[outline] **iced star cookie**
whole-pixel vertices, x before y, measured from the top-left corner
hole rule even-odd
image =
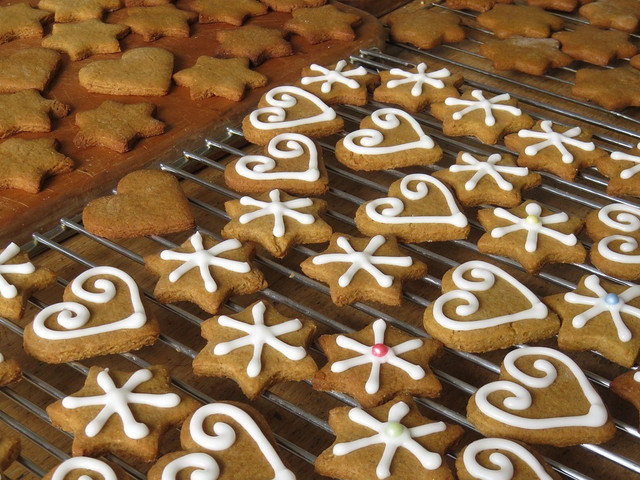
[[[447,68],[428,71],[426,63],[420,63],[410,70],[395,68],[378,72],[382,83],[373,91],[373,99],[379,102],[396,104],[412,113],[418,113],[431,103],[442,102],[447,98],[459,96],[458,88],[463,82],[462,75],[450,72]]]
[[[517,101],[507,93],[487,97],[480,89],[464,92],[461,98],[450,97],[441,103],[432,103],[430,112],[437,118],[443,122],[443,134],[451,136],[462,136],[467,135],[474,136],[484,143],[489,144],[494,144],[505,135],[533,125],[534,121],[530,116],[517,107]]]
[[[439,340],[449,347],[464,351],[475,352],[485,352],[509,347],[515,345],[549,338],[555,335],[560,327],[559,319],[526,286],[503,270],[496,266],[482,261],[469,261],[446,272],[442,280],[442,295],[427,307],[424,316],[424,328],[433,337]]]
[[[580,169],[591,167],[595,165],[599,158],[606,156],[606,152],[591,141],[591,133],[578,127],[570,127],[554,124],[549,120],[538,120],[531,130],[524,129],[505,137],[504,142],[507,147],[518,152],[518,165],[536,170],[547,171],[567,180],[573,180]]]
[[[291,44],[283,38],[283,33],[278,29],[261,27],[256,25],[246,25],[235,29],[227,29],[216,31],[216,39],[218,43],[215,56],[224,58],[245,57],[250,59],[252,65],[256,66],[271,58],[284,57],[291,55],[293,52]]]
[[[334,4],[329,4],[318,7],[310,8],[299,8],[292,11],[292,18],[286,21],[284,25],[284,30],[301,36],[309,43],[313,45],[331,40],[349,42],[355,40],[356,36],[354,28],[362,22],[361,16],[351,12],[344,12]]]
[[[552,32],[563,29],[563,21],[560,17],[535,6],[497,4],[491,10],[481,14],[476,18],[479,25],[492,31],[497,38],[502,39],[516,35],[533,38],[546,38],[550,36]]]
[[[406,11],[400,10],[388,16],[387,21],[390,28],[390,39],[396,42],[408,43],[422,49],[430,49],[442,44],[462,42],[466,37],[466,33],[461,24],[461,17],[451,12],[433,8],[431,9],[420,9],[416,11]]]
[[[362,66],[356,67],[341,59],[338,63],[326,67],[315,64],[310,65],[302,70],[300,84],[301,88],[310,92],[328,104],[348,104],[360,106],[367,104],[368,91],[374,87],[379,81],[378,75],[370,73]]]
[[[579,366],[566,355],[556,350],[544,347],[525,347],[511,351],[504,359],[499,379],[480,387],[471,398],[467,406],[467,418],[486,436],[506,437],[530,443],[537,443],[562,447],[584,443],[604,443],[615,435],[615,425],[602,400]]]
[[[299,244],[322,243],[330,239],[333,229],[319,216],[326,211],[326,201],[312,198],[298,198],[276,189],[255,198],[244,196],[239,199],[225,202],[225,209],[231,220],[222,230],[221,235],[225,238],[235,238],[243,242],[250,241],[257,243],[267,250],[270,254],[278,258],[283,258],[292,247]]]
[[[132,372],[117,371],[95,366],[90,368],[83,387],[78,391],[48,406],[46,410],[54,426],[74,434],[72,452],[74,456],[97,456],[108,453],[149,463],[157,458],[160,439],[169,428],[177,426],[200,406],[197,401],[180,393],[172,387],[169,371],[165,366],[154,366]]]
[[[456,197],[461,204],[467,207],[472,207],[484,204],[488,204],[506,207],[514,207],[522,202],[521,191],[538,186],[541,182],[541,176],[525,167],[517,167],[514,156],[507,154],[493,154],[487,157],[460,151],[456,158],[456,163],[448,168],[434,172],[432,175],[454,189]]]
[[[380,198],[369,201],[360,206],[356,212],[355,219],[358,230],[367,235],[383,234],[394,235],[401,241],[417,243],[428,241],[441,241],[466,238],[470,232],[467,218],[460,210],[454,197],[445,185],[436,178],[426,174],[410,174],[391,184],[387,197]]]
[[[131,31],[126,25],[108,24],[96,19],[76,23],[64,24],[57,23],[53,25],[51,34],[42,40],[42,46],[67,53],[71,61],[78,61],[93,55],[100,54],[115,53],[121,51],[119,40],[125,37]]]
[[[60,64],[60,54],[53,50],[37,47],[18,50],[10,55],[0,58],[0,93],[11,93],[27,89],[35,89],[41,91],[45,91],[57,71]]]
[[[248,244],[244,245],[234,239],[218,242],[211,237],[196,232],[181,245],[171,250],[165,250],[158,254],[145,256],[144,258],[146,269],[156,276],[160,277],[154,291],[155,298],[162,303],[172,303],[182,301],[194,303],[209,313],[215,314],[230,295],[235,294],[243,295],[256,292],[266,287],[266,282],[262,274],[252,263],[255,248]]]
[[[335,154],[338,161],[355,170],[370,171],[404,167],[418,165],[431,165],[442,159],[442,150],[423,130],[419,123],[409,114],[397,108],[383,108],[375,111],[361,121],[359,129],[349,133],[336,144]]]
[[[0,139],[21,132],[48,132],[52,130],[52,119],[57,119],[65,117],[72,107],[54,99],[48,99],[41,96],[39,92],[33,89],[29,89],[10,94],[0,94]]]
[[[79,22],[91,19],[101,19],[105,13],[121,8],[121,4],[120,0],[40,0],[38,4],[38,8],[45,10],[53,11],[55,15],[55,21],[60,23],[75,22]]]
[[[237,26],[241,26],[245,20],[251,17],[258,16],[266,14],[268,10],[267,6],[256,0],[236,0],[232,2],[225,0],[190,0],[187,5],[192,10],[196,11],[199,15],[198,23],[211,23],[222,22]]]
[[[37,267],[31,263],[27,254],[21,251],[19,246],[11,241],[0,253],[0,315],[12,321],[16,321],[22,318],[27,302],[33,292],[45,289],[55,284],[57,278],[55,272],[47,268]]]
[[[216,316],[202,323],[202,335],[208,342],[193,361],[194,373],[201,376],[228,377],[236,381],[243,392],[249,399],[254,400],[264,391],[275,384],[287,381],[300,381],[310,378],[317,370],[316,364],[306,350],[312,341],[316,328],[315,324],[307,320],[291,319],[282,315],[269,303],[259,300],[237,314]]]
[[[596,162],[596,167],[601,174],[609,178],[607,186],[607,193],[614,196],[630,195],[640,197],[640,175],[636,175],[640,172],[640,143],[626,151],[617,151],[613,152],[608,156],[599,157]]]
[[[145,42],[151,42],[163,37],[186,38],[190,37],[190,24],[195,22],[198,17],[196,12],[182,10],[177,8],[172,4],[165,4],[155,6],[126,8],[112,17],[111,21],[123,24],[129,26],[134,33],[140,34]],[[151,73],[150,69],[145,73]]]
[[[261,145],[266,145],[275,137],[284,133],[292,133],[301,134],[313,138],[319,138],[329,136],[342,130],[344,124],[342,118],[338,116],[335,111],[316,96],[298,87],[292,86],[280,86],[272,89],[261,98],[258,104],[258,108],[245,117],[242,122],[243,133],[250,142]]]
[[[379,234],[372,238],[352,237],[348,235],[336,233],[331,237],[330,244],[325,251],[302,262],[301,269],[308,276],[329,285],[332,301],[339,306],[345,306],[357,301],[373,301],[389,305],[400,305],[402,297],[402,285],[404,281],[418,279],[426,275],[427,268],[424,263],[402,254],[394,237],[385,237]]]
[[[0,44],[23,38],[42,37],[43,33],[43,25],[52,21],[54,17],[52,13],[31,7],[28,3],[18,3],[0,7]]]
[[[274,137],[265,148],[265,155],[256,154],[243,156],[229,163],[225,168],[224,177],[226,184],[231,188],[241,193],[263,193],[278,189],[282,190],[288,193],[300,195],[321,195],[327,191],[329,179],[322,157],[322,150],[308,137],[295,133],[283,133]]]
[[[421,397],[437,397],[441,389],[440,383],[429,368],[429,361],[441,354],[441,343],[426,338],[418,339],[392,326],[387,325],[381,318],[370,325],[352,334],[324,335],[317,340],[328,358],[328,362],[313,378],[313,388],[322,391],[336,391],[348,394],[364,408],[370,408],[381,404],[400,394],[409,394]]]
[[[365,410],[358,408],[342,407],[331,410],[329,416],[329,423],[336,436],[335,442],[316,459],[315,470],[322,475],[349,480],[428,478],[447,480],[454,478],[442,456],[463,435],[463,430],[460,426],[432,420],[421,415],[412,398],[408,395],[399,397],[381,406]]]
[[[570,216],[563,212],[553,212],[534,201],[527,201],[516,207],[508,210],[501,208],[479,210],[478,219],[487,232],[477,241],[478,248],[483,253],[506,256],[519,262],[528,273],[536,273],[546,263],[583,263],[586,257],[586,250],[576,237],[584,222],[582,219]]]
[[[122,270],[108,266],[98,266],[85,271],[68,284],[63,294],[63,301],[49,306],[40,311],[25,329],[24,336],[24,350],[35,358],[48,363],[61,363],[108,354],[128,352],[153,344],[159,335],[159,326],[156,320],[147,313],[138,287],[134,280]]]
[[[632,370],[627,372],[626,372],[613,379],[610,385],[610,389],[615,393],[632,404],[636,409],[640,411],[640,374],[638,370]]]
[[[49,471],[43,478],[43,480],[54,480],[77,479],[84,478],[84,480],[95,479],[101,478],[107,480],[125,480],[130,477],[119,467],[111,463],[99,459],[88,457],[80,456],[78,457],[72,457],[64,461]]]

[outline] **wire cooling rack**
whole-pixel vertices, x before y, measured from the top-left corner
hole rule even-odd
[[[36,311],[60,300],[63,287],[80,272],[99,263],[115,265],[131,274],[140,286],[152,312],[160,321],[163,333],[158,343],[139,352],[55,366],[44,365],[21,354],[25,380],[0,390],[0,422],[21,435],[25,447],[17,463],[8,471],[10,478],[37,478],[70,453],[70,436],[52,427],[43,407],[79,388],[91,364],[130,369],[160,362],[171,365],[175,386],[203,402],[219,399],[244,399],[232,381],[193,377],[189,364],[205,343],[199,336],[199,326],[208,315],[188,305],[159,305],[152,296],[154,281],[141,267],[143,255],[173,247],[185,240],[187,234],[113,242],[86,233],[79,218],[62,219],[59,227],[45,234],[33,234],[34,241],[26,247],[36,263],[54,267],[59,274],[58,286],[33,297],[26,318],[32,318]],[[407,286],[402,309],[359,303],[341,309],[331,304],[327,287],[303,275],[298,264],[323,246],[298,247],[282,262],[258,254],[257,261],[271,286],[255,295],[235,298],[225,305],[226,312],[237,312],[258,298],[267,298],[288,314],[312,318],[322,333],[354,331],[379,317],[413,335],[426,336],[421,326],[422,310],[439,295],[441,274],[465,260],[488,258],[477,251],[475,243],[482,232],[473,208],[466,211],[473,230],[468,240],[404,246],[408,253],[428,263],[429,275]],[[452,51],[473,57],[474,40],[424,53],[406,45],[388,45],[394,56],[369,49],[351,59],[372,70],[411,65],[418,60],[461,70],[467,78],[464,87],[513,93],[532,117],[594,127],[596,142],[608,151],[632,146],[640,136],[632,129],[640,122],[631,115],[610,113],[581,102],[568,101],[578,109],[555,105],[556,93],[491,71],[460,59],[447,59]],[[541,446],[537,448],[565,479],[640,479],[640,436],[635,409],[608,391],[610,380],[624,371],[591,351],[572,354],[606,402],[616,420],[617,437],[603,446],[583,445],[562,449]],[[316,456],[334,439],[326,420],[329,409],[354,402],[342,394],[313,392],[308,382],[274,386],[253,404],[268,418],[286,458],[300,479],[319,479],[312,466]],[[425,112],[415,116],[429,135],[444,149],[444,159],[439,166],[357,174],[341,166],[332,156],[337,135],[321,142],[330,180],[327,218],[337,232],[355,233],[353,214],[362,201],[385,195],[389,184],[407,173],[436,170],[452,164],[459,149],[482,154],[507,151],[503,146],[488,147],[468,138],[448,138],[441,134],[440,123]],[[225,187],[221,176],[226,161],[258,150],[246,142],[237,128],[230,128],[219,138],[206,140],[201,150],[185,152],[181,159],[159,167],[180,179],[196,214],[199,230],[219,238],[218,232],[228,219],[222,203],[239,195]],[[434,362],[433,370],[444,386],[439,399],[417,399],[426,416],[462,425],[466,432],[459,448],[478,436],[463,414],[470,395],[481,385],[496,378],[505,350],[478,355],[447,349],[442,358]],[[586,170],[572,183],[544,173],[544,184],[524,194],[549,206],[583,216],[590,210],[615,201],[638,205],[634,200],[612,198],[604,192],[606,182],[595,170]],[[572,289],[581,275],[593,272],[607,278],[590,264],[547,266],[536,276],[525,274],[516,262],[491,255],[491,259],[542,296]],[[364,107],[339,106],[348,132],[356,128],[360,120],[382,105],[371,102]],[[20,344],[24,324],[1,319],[10,345]],[[145,466],[110,457],[124,468],[132,478],[144,479]],[[172,430],[163,444],[163,453],[178,448],[177,433]],[[326,362],[316,344],[310,351],[319,364]],[[542,343],[556,346],[554,340]]]

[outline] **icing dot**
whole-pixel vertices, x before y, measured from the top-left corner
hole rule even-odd
[[[615,305],[619,303],[619,298],[616,294],[612,293],[608,293],[605,297],[604,299],[606,304],[611,305]]]
[[[383,357],[388,353],[389,349],[386,345],[379,343],[374,345],[371,348],[371,352],[373,356],[378,357]]]
[[[400,423],[391,421],[386,424],[383,431],[384,435],[391,438],[396,438],[400,436],[405,432],[406,428]]]
[[[539,218],[535,215],[528,215],[525,220],[527,224],[537,224],[540,222]]]

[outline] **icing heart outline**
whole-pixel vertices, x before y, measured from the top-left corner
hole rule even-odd
[[[512,276],[498,267],[483,261],[476,261],[465,262],[454,269],[452,280],[458,289],[447,292],[436,299],[433,304],[433,316],[436,322],[442,326],[451,330],[464,331],[495,327],[501,325],[527,319],[544,319],[548,314],[548,309],[533,292]],[[477,312],[480,307],[478,297],[471,292],[487,292],[495,285],[496,277],[500,277],[516,289],[531,303],[531,307],[516,313],[508,314],[486,319],[467,321],[461,321],[450,318],[444,313],[444,305],[453,300],[464,300],[466,304],[457,306],[455,312],[461,316],[468,316]],[[467,280],[463,275],[468,272],[479,281]]]
[[[404,210],[404,203],[402,199],[395,197],[388,197],[376,199],[367,203],[365,207],[365,213],[372,220],[379,223],[387,224],[436,223],[447,223],[462,228],[468,226],[468,221],[466,217],[459,209],[451,193],[444,184],[437,179],[427,174],[410,174],[403,178],[400,185],[400,194],[409,200],[416,201],[424,199],[429,194],[429,188],[427,184],[433,185],[444,197],[450,212],[450,215],[416,216],[399,216]],[[409,182],[417,182],[414,190],[409,189]],[[379,212],[377,207],[384,207]]]
[[[511,410],[522,411],[527,409],[533,404],[533,399],[529,390],[518,383],[507,380],[500,380],[489,383],[479,388],[475,394],[475,402],[481,413],[490,418],[499,422],[513,427],[531,430],[540,430],[554,428],[581,427],[603,427],[608,421],[608,412],[602,400],[578,365],[566,355],[556,350],[545,347],[525,347],[512,351],[505,356],[503,364],[505,371],[528,388],[543,389],[552,385],[557,377],[558,372],[552,363],[544,359],[537,359],[533,364],[536,370],[543,373],[543,377],[533,377],[518,369],[514,362],[525,356],[544,356],[552,358],[566,366],[577,381],[590,407],[586,414],[571,416],[539,418],[530,418],[522,417],[500,409],[487,400],[490,394],[499,391],[506,391],[512,394],[503,400],[503,405]]]
[[[98,266],[85,271],[74,279],[71,284],[71,292],[83,301],[96,304],[105,304],[114,299],[117,293],[115,284],[111,280],[104,278],[98,278],[93,285],[100,292],[89,292],[82,287],[88,279],[101,275],[109,275],[119,278],[127,285],[133,309],[133,313],[126,317],[111,323],[86,328],[82,328],[91,319],[91,314],[85,305],[77,302],[62,302],[51,305],[40,311],[35,317],[32,324],[34,332],[37,336],[49,340],[66,340],[80,338],[122,330],[140,328],[145,325],[147,318],[137,285],[133,279],[126,273],[116,268],[108,266]],[[47,327],[45,323],[48,318],[57,313],[56,321],[65,330],[54,330]]]

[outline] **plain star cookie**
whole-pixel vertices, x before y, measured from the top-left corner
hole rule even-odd
[[[491,60],[495,69],[500,70],[514,70],[537,76],[545,75],[549,69],[565,67],[573,61],[572,57],[559,50],[559,40],[546,38],[530,38],[518,36],[513,36],[503,40],[494,40],[483,43],[480,47],[480,53],[485,57]]]
[[[621,110],[630,106],[640,106],[640,72],[633,67],[618,67],[610,69],[601,69],[585,68],[577,71],[575,83],[572,89],[572,95],[577,98],[589,101],[610,110]]]
[[[254,66],[258,65],[271,58],[284,57],[291,55],[293,52],[291,44],[285,40],[283,34],[280,30],[272,28],[267,28],[254,25],[247,25],[235,29],[221,30],[216,32],[217,48],[215,52],[216,56],[224,58],[244,57],[248,58]]]
[[[72,61],[78,61],[93,55],[99,54],[116,53],[121,51],[119,40],[125,37],[130,31],[129,26],[104,23],[97,19],[93,19],[77,23],[65,24],[54,23],[51,35],[44,38],[41,43],[43,47],[61,51],[66,53]]]
[[[178,9],[172,4],[165,4],[156,6],[127,8],[112,17],[111,21],[129,26],[132,32],[142,35],[144,42],[154,41],[162,37],[185,38],[190,37],[190,24],[195,22],[197,18],[197,13]]]
[[[0,7],[0,44],[23,38],[43,37],[43,24],[50,23],[53,19],[53,14],[39,9],[33,8],[27,3],[19,3]]]
[[[198,22],[203,24],[221,22],[237,26],[241,26],[245,20],[251,17],[260,16],[266,14],[268,10],[267,6],[255,0],[234,0],[232,3],[227,0],[191,0],[188,4],[189,8],[197,12],[199,16]]]
[[[582,6],[579,11],[580,15],[588,19],[591,25],[604,28],[611,28],[628,32],[633,32],[637,29],[640,18],[640,5],[634,0],[599,0]]]
[[[64,23],[69,22],[79,22],[91,19],[101,19],[105,13],[119,9],[122,6],[120,0],[39,0],[38,7],[44,10],[49,10],[54,12],[56,22]]]
[[[605,30],[587,25],[580,25],[574,31],[557,32],[551,36],[562,44],[562,51],[576,59],[603,66],[608,65],[613,59],[622,59],[632,57],[637,51],[637,47],[629,41],[629,33],[613,30]]]
[[[296,9],[301,8],[313,8],[323,6],[327,0],[261,0],[262,3],[266,5],[270,8],[275,11],[286,12],[290,12]]]
[[[42,48],[27,48],[15,52],[10,55],[0,58],[0,93],[12,93],[23,90],[30,89],[35,89],[41,91],[45,91],[57,71],[60,64],[60,54],[53,50]]]
[[[48,132],[52,130],[52,119],[64,118],[70,111],[70,106],[56,100],[43,97],[35,89],[29,89],[10,94],[0,94],[0,139],[21,132]]]
[[[291,19],[285,22],[284,27],[285,31],[302,36],[309,44],[316,44],[331,40],[344,41],[346,42],[355,40],[356,34],[353,28],[359,24],[362,19],[358,14],[343,12],[333,4],[312,8],[300,8],[293,10]]]
[[[408,43],[422,49],[430,49],[442,44],[462,42],[466,37],[466,33],[461,24],[461,18],[454,13],[438,9],[422,9],[415,11],[399,11],[389,15],[387,22],[390,28],[390,39],[396,42]]]
[[[481,14],[476,18],[479,25],[492,31],[497,38],[502,39],[516,35],[533,38],[546,38],[550,36],[552,32],[563,29],[563,21],[560,17],[535,6],[498,4],[489,11]]]
[[[480,12],[484,12],[489,10],[493,8],[496,4],[501,3],[509,4],[514,2],[512,0],[447,0],[444,5],[452,9],[463,10],[472,10]]]

